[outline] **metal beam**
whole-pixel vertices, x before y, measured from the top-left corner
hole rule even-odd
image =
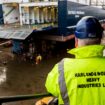
[[[34,99],[41,98],[47,96],[53,96],[49,93],[42,93],[44,94],[40,94],[26,95],[22,95],[12,96],[8,96],[0,97],[0,105],[2,105],[2,103],[11,102],[25,100]]]

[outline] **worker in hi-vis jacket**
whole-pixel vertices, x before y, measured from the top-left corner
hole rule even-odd
[[[90,16],[85,16],[87,17],[84,17],[78,22],[76,26],[75,35],[78,47],[71,50],[67,52],[75,55],[75,58],[66,58],[61,61],[55,65],[51,72],[48,75],[45,86],[46,86],[48,92],[52,94],[54,96],[58,98],[58,104],[61,105],[104,105],[105,101],[105,59],[103,56],[103,52],[104,46],[102,45],[100,45],[103,29],[100,24],[98,20],[94,17]]]

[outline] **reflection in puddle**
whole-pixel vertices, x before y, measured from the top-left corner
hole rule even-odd
[[[0,84],[1,84],[6,81],[6,74],[7,68],[5,67],[0,67]]]

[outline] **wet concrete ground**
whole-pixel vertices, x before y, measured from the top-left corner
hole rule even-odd
[[[33,65],[29,62],[21,61],[19,61],[20,58],[17,59],[19,60],[12,60],[8,62],[4,67],[2,64],[0,68],[1,74],[4,69],[4,77],[3,77],[5,81],[2,81],[0,84],[0,96],[8,96],[21,95],[32,94],[41,93],[45,93],[46,91],[45,86],[44,86],[47,75],[50,70],[51,70],[55,63],[56,63],[62,59],[64,57],[58,57],[60,58],[52,57],[54,58],[44,60],[38,65]],[[28,100],[26,101],[21,101],[10,103],[5,103],[2,105],[34,105],[35,100]]]

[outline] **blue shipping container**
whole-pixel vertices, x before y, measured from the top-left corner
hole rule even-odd
[[[0,25],[3,24],[4,24],[3,15],[2,4],[0,4]]]
[[[60,35],[67,36],[73,34],[75,29],[74,27],[80,19],[84,16],[94,16],[100,20],[104,20],[105,18],[105,9],[100,8],[96,7],[94,7],[87,5],[83,4],[70,1],[66,0],[59,0],[58,3],[58,29],[60,33]]]

